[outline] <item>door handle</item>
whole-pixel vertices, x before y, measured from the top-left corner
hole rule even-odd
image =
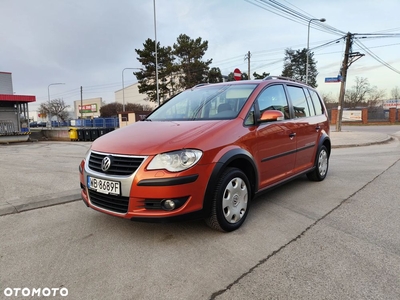
[[[319,125],[316,127],[316,131],[318,132],[321,128]]]
[[[296,135],[296,133],[290,133],[289,135],[290,139],[293,139]]]

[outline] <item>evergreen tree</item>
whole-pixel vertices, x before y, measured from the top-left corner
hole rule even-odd
[[[282,72],[282,76],[292,78],[301,81],[305,82],[306,80],[307,49],[305,48],[300,50],[285,49],[284,68]],[[317,85],[316,78],[318,74],[316,67],[316,62],[314,59],[314,53],[309,51],[308,83],[308,84],[316,89]]]
[[[214,83],[223,82],[223,79],[221,71],[218,67],[215,67],[211,68],[208,74],[208,82],[210,83]]]
[[[254,79],[263,79],[269,76],[271,74],[269,73],[264,72],[261,74],[257,74],[259,73],[255,72],[253,74]]]
[[[212,59],[204,61],[202,59],[205,53],[208,48],[208,41],[202,41],[201,36],[195,40],[184,34],[182,34],[177,38],[177,42],[173,44],[173,52],[178,60],[177,66],[182,73],[183,73],[180,82],[180,88],[185,89],[189,88],[198,84],[207,82],[208,76],[209,65],[212,63]]]
[[[143,66],[143,70],[134,73],[138,80],[139,84],[139,92],[148,96],[148,100],[155,102],[157,101],[156,88],[156,74],[155,51],[155,40],[147,39],[143,45],[143,49],[135,49],[135,50],[139,57],[137,59]],[[174,83],[171,76],[175,69],[173,62],[174,62],[174,58],[172,54],[172,47],[160,47],[160,43],[158,41],[157,46],[158,78],[159,82],[159,98],[164,99],[169,98],[174,92]]]

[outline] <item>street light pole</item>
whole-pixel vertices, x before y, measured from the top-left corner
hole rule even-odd
[[[156,20],[156,11],[155,0],[153,0],[154,16],[154,22],[155,40],[155,71],[156,85],[156,89],[157,101],[159,107],[160,105],[159,93],[158,74],[158,63],[157,44],[157,39]]]
[[[309,60],[309,44],[310,30],[310,26],[312,21],[317,21],[324,22],[327,20],[324,18],[318,19],[312,18],[314,19],[310,19],[308,23],[308,29],[307,44],[306,61],[306,76],[305,81],[306,85],[308,82],[308,78]]]
[[[143,70],[140,68],[124,68],[122,71],[122,84],[123,100],[123,112],[125,112],[125,104],[124,89],[124,70],[130,69],[133,70]]]
[[[55,85],[63,85],[66,83],[52,83],[48,85],[48,101],[50,105],[50,86]],[[49,116],[50,125],[51,127],[51,116]]]
[[[66,83],[52,83],[48,85],[48,101],[50,101],[50,89],[49,91],[50,86],[55,85],[63,85]]]

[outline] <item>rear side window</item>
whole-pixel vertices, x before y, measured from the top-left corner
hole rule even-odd
[[[303,90],[305,94],[307,102],[310,112],[310,116],[315,116],[316,114],[313,103],[312,102],[311,97],[309,91],[309,89],[307,88],[303,88]]]
[[[322,105],[320,99],[318,95],[315,91],[311,90],[309,90],[313,104],[315,109],[316,115],[320,115],[323,114],[323,110]]]
[[[310,112],[305,95],[305,94],[302,87],[288,86],[287,85],[288,92],[293,106],[295,118],[308,117],[310,116]]]

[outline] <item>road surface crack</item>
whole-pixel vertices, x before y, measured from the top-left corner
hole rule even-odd
[[[291,244],[295,242],[305,235],[308,231],[328,216],[339,208],[358,193],[364,189],[400,161],[400,158],[391,165],[386,169],[372,179],[359,189],[349,196],[343,200],[337,205],[302,231],[301,233],[291,240],[270,254],[265,258],[261,260],[255,265],[246,272],[239,277],[225,288],[213,293],[210,298],[210,300],[216,299],[217,296],[221,295],[230,289],[242,279],[253,272],[257,268],[269,260],[269,259],[277,254]]]

